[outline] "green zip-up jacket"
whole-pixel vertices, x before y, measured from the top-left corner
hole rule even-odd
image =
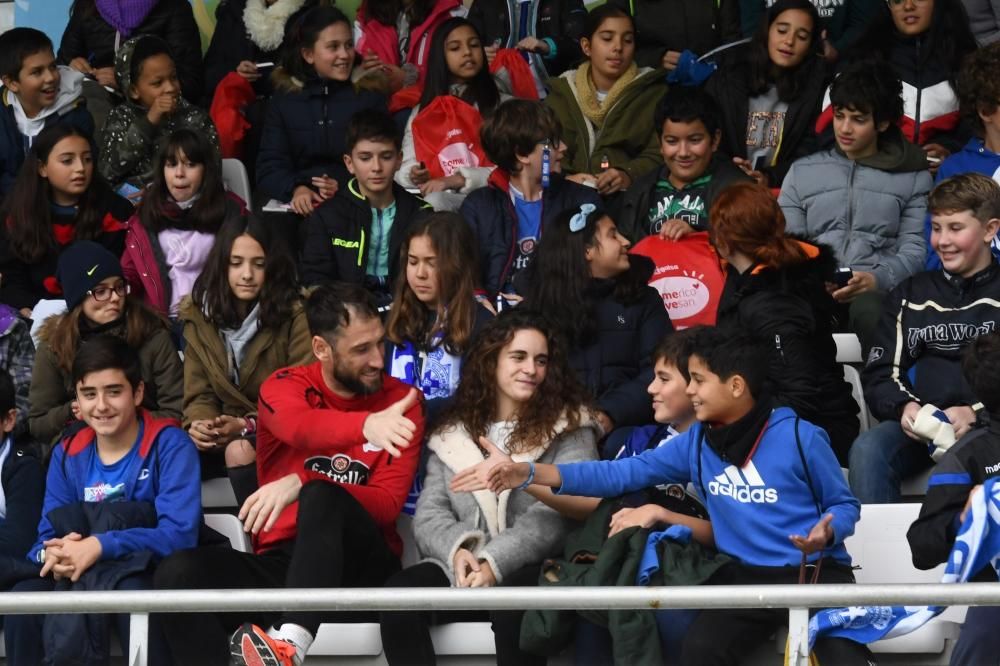
[[[374,229],[372,207],[360,190],[356,178],[351,180],[311,213],[304,224],[300,269],[301,281],[306,287],[340,281],[364,285],[370,248],[379,240]],[[411,194],[397,184],[392,183],[396,209],[394,220],[388,233],[389,253],[389,282],[393,281],[398,271],[398,258],[402,240],[409,225],[432,211],[430,204]]]
[[[607,155],[609,166],[626,171],[633,181],[661,165],[658,133],[654,125],[654,112],[658,102],[667,90],[665,69],[643,69],[608,112],[602,127],[597,129],[582,113],[575,85],[576,70],[570,70],[550,81],[551,91],[544,101],[555,113],[562,127],[562,137],[568,148],[562,160],[563,171],[569,174],[582,173],[599,174],[603,157]]]

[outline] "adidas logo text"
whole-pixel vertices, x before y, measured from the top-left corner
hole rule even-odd
[[[741,503],[772,504],[778,502],[778,491],[773,488],[768,488],[751,461],[742,471],[733,464],[726,467],[722,474],[717,475],[708,485],[708,492],[713,495],[728,496]]]

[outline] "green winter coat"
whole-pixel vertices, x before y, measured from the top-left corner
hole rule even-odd
[[[218,152],[219,142],[217,131],[207,112],[181,98],[174,113],[166,117],[157,125],[153,125],[147,118],[148,109],[129,99],[112,110],[103,129],[103,140],[99,155],[98,172],[115,188],[126,182],[140,188],[151,182],[155,155],[173,131],[181,129],[189,129],[207,136]],[[133,52],[141,36],[127,40],[118,51],[115,60],[115,77],[121,91],[127,95],[133,83],[130,73]]]
[[[180,303],[179,315],[184,324],[183,332],[185,341],[183,426],[187,428],[195,420],[210,419],[223,414],[234,416],[256,415],[258,395],[261,384],[278,369],[313,362],[311,339],[302,302],[295,303],[289,318],[277,329],[261,328],[247,345],[239,371],[239,385],[234,385],[229,376],[228,355],[218,328],[207,320],[201,310],[194,305],[189,296]]]
[[[608,112],[602,128],[596,128],[581,111],[575,85],[576,70],[570,70],[550,81],[551,91],[544,101],[555,113],[562,127],[562,138],[568,148],[562,160],[562,167],[565,173],[599,173],[603,156],[608,156],[609,166],[627,171],[632,181],[663,164],[659,149],[659,133],[654,126],[654,110],[667,89],[665,69],[643,69]]]

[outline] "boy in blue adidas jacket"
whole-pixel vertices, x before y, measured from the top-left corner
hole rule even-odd
[[[664,445],[627,459],[563,465],[505,463],[492,469],[488,484],[494,493],[532,483],[554,487],[559,494],[610,497],[658,484],[692,482],[708,506],[718,550],[737,560],[719,571],[709,584],[777,584],[798,582],[800,561],[807,558],[809,573],[823,583],[852,583],[851,560],[842,541],[853,533],[861,508],[850,492],[824,430],[798,418],[788,407],[775,407],[761,392],[766,372],[766,356],[744,335],[706,327],[695,333],[688,365],[689,391],[699,423]],[[727,609],[702,611],[684,638],[681,664],[736,664],[788,620],[784,609]],[[865,646],[842,639],[818,641],[815,649],[821,663],[867,664],[870,654]]]
[[[13,591],[42,591],[55,589],[59,580],[76,583],[86,576],[86,589],[152,589],[150,566],[175,551],[196,546],[201,519],[200,472],[197,449],[175,420],[155,418],[140,408],[144,389],[137,353],[117,336],[99,335],[82,344],[72,367],[80,417],[88,426],[69,436],[54,449],[49,468],[37,541],[28,554],[28,559],[41,565],[39,578],[20,582]],[[8,664],[36,664],[55,658],[45,652],[51,643],[42,639],[46,616],[8,616],[5,632]],[[128,643],[128,615],[122,615],[118,623],[123,648]]]

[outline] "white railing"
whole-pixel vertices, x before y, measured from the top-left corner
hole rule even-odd
[[[197,590],[0,593],[0,614],[91,613],[130,613],[131,621],[128,665],[145,666],[148,613],[181,612],[292,611],[503,610],[530,608],[561,609],[636,609],[789,608],[789,664],[807,665],[806,643],[809,608],[875,605],[954,605],[969,606],[1000,605],[1000,586],[995,583],[971,583],[959,585],[934,584],[910,585],[794,585],[746,586],[518,588],[464,589],[384,588]]]

